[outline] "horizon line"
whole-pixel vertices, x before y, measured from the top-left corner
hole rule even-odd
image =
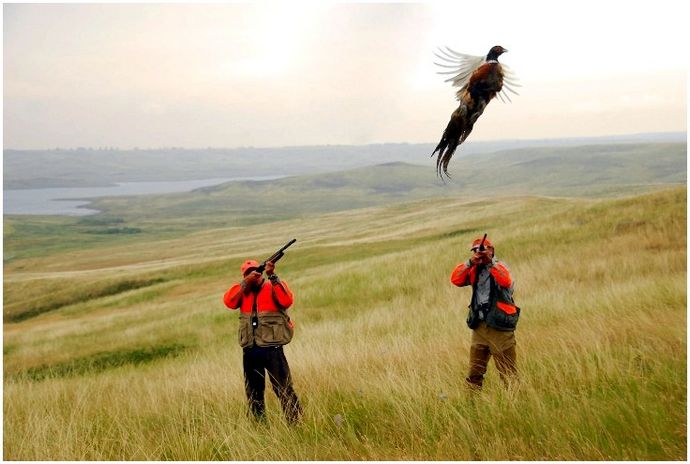
[[[360,147],[386,145],[433,145],[438,142],[406,142],[376,142],[356,144],[346,144],[342,143],[332,144],[292,145],[263,146],[241,145],[232,147],[214,146],[196,147],[170,146],[144,147],[134,146],[126,148],[110,146],[87,147],[83,146],[43,148],[9,148],[3,147],[3,152],[8,151],[77,151],[81,150],[102,151],[147,151],[170,150],[251,150],[302,148],[335,147]],[[634,137],[653,136],[679,136],[684,134],[687,140],[687,130],[685,131],[669,131],[622,133],[603,135],[592,135],[536,138],[519,138],[485,139],[467,142],[463,145],[516,142],[572,140]]]

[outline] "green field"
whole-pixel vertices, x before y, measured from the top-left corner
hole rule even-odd
[[[565,190],[562,180],[546,179],[530,191],[486,191],[461,185],[438,195],[409,182],[418,178],[414,167],[395,165],[401,183],[391,191],[365,194],[372,182],[358,188],[349,177],[342,186],[324,184],[322,193],[303,195],[294,185],[308,181],[286,179],[258,206],[262,214],[249,217],[227,200],[247,192],[232,184],[186,196],[132,200],[104,200],[105,214],[88,218],[6,218],[4,281],[4,459],[18,460],[685,460],[687,456],[686,188],[684,175],[672,170],[640,183],[591,178],[598,172],[626,168],[623,179],[648,175],[615,164],[604,168],[591,167],[563,197],[545,196],[544,184]],[[305,411],[304,422],[293,428],[284,424],[273,392],[267,392],[269,422],[257,426],[246,415],[236,314],[224,309],[221,294],[237,279],[243,259],[265,257],[292,237],[299,239],[276,269],[297,296],[291,315],[297,326],[295,338],[285,349]],[[524,312],[517,330],[520,388],[503,389],[492,362],[483,393],[472,396],[464,387],[470,336],[464,322],[470,290],[454,288],[448,280],[454,265],[467,258],[469,241],[486,230],[496,245],[497,255],[508,263],[516,279],[516,301]],[[273,208],[299,205],[276,218]],[[512,171],[528,177],[531,169],[527,164]],[[199,199],[205,195],[210,205],[229,205],[220,211]],[[93,233],[110,228],[122,233]]]

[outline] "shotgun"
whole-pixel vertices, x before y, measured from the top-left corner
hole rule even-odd
[[[269,262],[275,263],[283,257],[286,249],[296,242],[296,239],[291,239],[286,245],[281,248],[269,258],[261,263],[255,272],[263,273],[265,269],[266,264]]]

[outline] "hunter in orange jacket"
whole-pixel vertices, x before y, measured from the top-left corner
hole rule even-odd
[[[291,423],[297,422],[302,414],[302,408],[293,387],[290,369],[282,347],[289,342],[293,337],[294,326],[286,311],[293,303],[293,295],[287,284],[279,279],[275,272],[275,264],[269,261],[265,265],[268,282],[258,270],[259,262],[248,259],[241,267],[243,278],[240,282],[233,285],[223,296],[223,303],[230,309],[240,309],[238,334],[240,345],[243,349],[243,366],[245,381],[245,389],[250,410],[254,417],[261,420],[265,419],[265,377],[267,371],[274,391],[278,397],[287,420]]]
[[[470,386],[481,389],[489,359],[493,355],[501,378],[506,381],[517,373],[516,360],[516,342],[514,333],[520,313],[520,308],[515,305],[513,299],[513,278],[507,266],[495,258],[495,250],[490,240],[484,240],[485,249],[480,252],[481,238],[476,238],[471,245],[472,256],[468,261],[457,265],[451,274],[451,283],[459,287],[472,286],[472,292],[467,321],[468,327],[473,330],[470,352],[470,365],[469,374],[466,380]]]
[[[270,283],[262,279],[258,293],[247,289],[248,284],[243,280],[239,283],[233,285],[224,295],[223,302],[230,309],[239,309],[243,313],[251,313],[255,300],[256,300],[258,312],[286,310],[293,304],[293,295],[286,282],[280,281],[275,274],[272,273],[273,279],[269,279]],[[253,267],[258,267],[258,263],[252,261],[248,261],[249,264],[257,264]]]
[[[455,268],[451,275],[451,282],[456,286],[461,287],[475,284],[477,277],[477,267],[473,265],[471,261],[469,261],[460,264]],[[497,260],[496,260],[489,269],[491,275],[499,286],[506,288],[510,288],[513,282],[510,272],[504,264]]]

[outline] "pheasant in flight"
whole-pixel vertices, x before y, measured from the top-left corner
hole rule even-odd
[[[438,73],[452,75],[445,82],[452,82],[452,86],[461,88],[456,93],[459,106],[453,113],[440,141],[431,156],[439,153],[436,161],[438,177],[450,177],[447,170],[448,164],[458,146],[464,142],[471,132],[476,121],[482,114],[488,103],[497,95],[502,102],[511,101],[506,90],[518,95],[511,87],[520,87],[511,70],[506,66],[498,62],[498,57],[508,51],[500,46],[493,46],[485,57],[481,56],[475,56],[459,53],[449,48],[439,49],[436,55],[443,62],[435,64],[447,70]]]

